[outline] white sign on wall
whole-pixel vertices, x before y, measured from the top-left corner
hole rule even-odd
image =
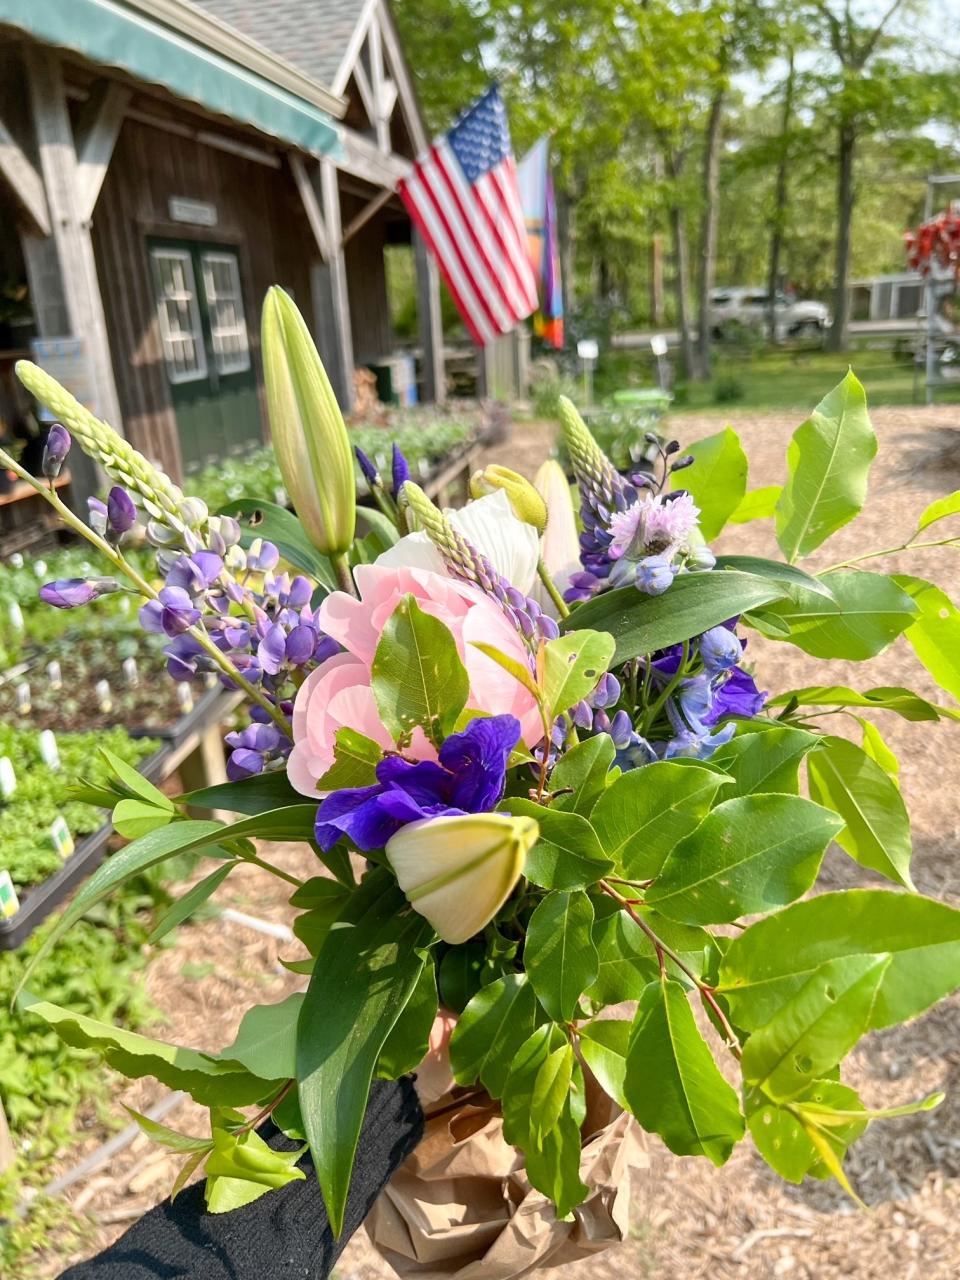
[[[213,227],[218,224],[218,211],[214,204],[184,197],[172,196],[168,202],[168,208],[169,216],[172,221],[200,226]]]

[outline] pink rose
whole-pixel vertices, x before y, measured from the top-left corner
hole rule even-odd
[[[342,592],[334,592],[321,604],[319,626],[347,650],[323,662],[306,680],[298,692],[293,713],[294,746],[287,765],[290,783],[304,795],[317,796],[316,782],[333,765],[336,730],[348,726],[389,749],[394,743],[379,719],[370,683],[371,665],[382,630],[404,595],[413,594],[420,608],[443,622],[453,635],[471,683],[467,706],[492,714],[513,713],[521,723],[523,742],[530,748],[543,737],[539,713],[532,695],[497,664],[471,645],[471,641],[483,641],[526,664],[527,647],[495,601],[475,587],[427,569],[377,564],[358,566],[354,573],[361,600]],[[418,727],[406,754],[418,759],[436,759],[436,751]]]

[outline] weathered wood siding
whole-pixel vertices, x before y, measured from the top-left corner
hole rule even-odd
[[[179,478],[181,474],[179,442],[159,336],[147,244],[148,237],[157,236],[231,246],[238,251],[250,343],[264,417],[258,317],[264,293],[271,283],[279,283],[292,292],[309,322],[311,310],[309,268],[317,250],[287,166],[275,169],[129,118],[124,122],[93,218],[95,252],[125,430],[132,443]],[[219,218],[215,228],[195,227],[169,220],[169,197],[179,196],[215,204]]]
[[[384,247],[387,241],[386,215],[381,214],[374,217],[347,242],[344,250],[355,361],[357,365],[377,362],[392,351],[393,337],[384,259]],[[366,200],[351,193],[341,193],[341,219],[344,227],[364,208]]]

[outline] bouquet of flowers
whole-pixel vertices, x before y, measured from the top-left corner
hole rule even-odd
[[[861,510],[876,446],[862,387],[850,372],[792,436],[783,487],[747,490],[747,458],[731,428],[682,450],[651,435],[654,471],[621,475],[602,453],[569,400],[559,410],[580,507],[559,464],[546,461],[534,483],[498,466],[477,473],[465,508],[442,512],[409,477],[399,450],[388,479],[361,457],[377,506],[358,510],[349,438],[317,354],[292,300],[275,288],[265,301],[262,345],[273,443],[295,514],[264,501],[208,512],[32,364],[17,367],[23,384],[60,419],[46,446],[49,477],[75,439],[114,481],[86,524],[36,481],[61,516],[111,563],[111,576],[50,583],[40,593],[53,606],[72,607],[124,588],[140,595],[143,627],[166,636],[169,672],[180,681],[214,674],[245,697],[250,722],[228,735],[230,783],[171,800],[118,760],[112,787],[95,789],[129,844],[97,870],[64,914],[48,945],[127,877],[185,850],[203,850],[216,868],[173,905],[159,932],[185,921],[242,862],[290,878],[258,853],[255,839],[309,841],[318,873],[292,891],[305,992],[246,1012],[235,1043],[218,1053],[162,1043],[87,1019],[24,991],[20,1001],[72,1043],[98,1050],[113,1068],[185,1090],[210,1110],[210,1137],[188,1137],[144,1119],[146,1130],[186,1156],[178,1187],[202,1165],[210,1211],[229,1210],[300,1176],[296,1155],[270,1151],[239,1107],[252,1106],[310,1147],[332,1227],[339,1233],[371,1081],[414,1071],[426,1056],[439,1011],[452,1029],[448,1057],[457,1088],[496,1107],[529,1181],[566,1219],[587,1196],[580,1159],[587,1095],[595,1087],[676,1153],[723,1164],[748,1130],[763,1158],[788,1181],[833,1175],[847,1188],[843,1154],[873,1119],[937,1105],[937,1096],[888,1111],[870,1110],[840,1077],[840,1063],[865,1033],[913,1018],[960,985],[960,912],[913,890],[909,820],[874,713],[927,722],[958,718],[960,617],[937,585],[868,568],[874,549],[813,575],[800,563]],[[823,685],[762,692],[744,657],[750,629],[821,659],[868,660],[902,636],[951,698],[936,704],[905,688]],[[772,519],[783,560],[712,554],[707,545],[726,524]],[[892,884],[811,895],[829,842]],[[904,548],[960,545],[943,523],[960,514],[960,493],[929,505]],[[136,524],[156,550],[157,578],[141,577],[123,550]],[[188,817],[188,803],[237,813],[232,824]],[[857,727],[856,741],[821,726],[840,711]]]

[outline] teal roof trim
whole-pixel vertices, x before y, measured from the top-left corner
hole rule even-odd
[[[314,154],[335,154],[339,148],[339,136],[332,118],[319,108],[143,14],[113,0],[0,0],[0,22],[15,26],[44,43],[78,53],[94,62],[121,69],[136,78],[162,87],[182,98]]]

